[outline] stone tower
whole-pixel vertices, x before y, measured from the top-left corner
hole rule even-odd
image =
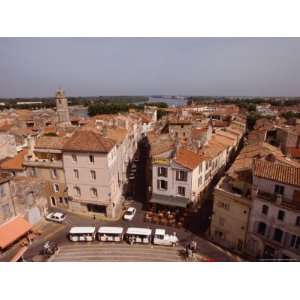
[[[63,89],[60,88],[56,93],[56,106],[58,118],[58,121],[60,124],[65,126],[70,125],[70,119],[68,105],[68,101],[65,97]]]

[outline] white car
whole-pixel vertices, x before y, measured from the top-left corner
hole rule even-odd
[[[47,220],[56,222],[61,223],[65,220],[66,217],[65,214],[57,212],[53,213],[51,213],[46,216],[46,218]]]
[[[125,219],[123,220],[132,221],[136,213],[136,209],[133,207],[129,207],[126,211],[123,217]]]
[[[173,235],[166,234],[166,231],[163,229],[156,229],[155,232],[153,240],[153,244],[159,245],[176,246],[176,245],[178,242],[178,236],[177,238],[175,231]]]

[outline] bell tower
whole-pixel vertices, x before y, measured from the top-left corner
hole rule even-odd
[[[56,107],[58,118],[58,122],[62,125],[66,126],[70,125],[70,119],[68,105],[68,101],[64,94],[63,88],[62,90],[61,88],[57,90],[56,95]]]

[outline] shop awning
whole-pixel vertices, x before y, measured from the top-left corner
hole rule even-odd
[[[153,194],[151,200],[150,198],[150,203],[155,203],[167,206],[179,207],[186,208],[186,207],[188,203],[188,199],[183,197],[167,196],[163,195]]]
[[[0,249],[4,249],[10,245],[30,231],[32,229],[32,225],[26,221],[23,217],[19,216],[18,216],[5,223],[0,226]]]

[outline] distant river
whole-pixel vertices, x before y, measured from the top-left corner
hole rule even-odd
[[[182,99],[165,98],[159,97],[149,97],[149,99],[148,103],[159,102],[163,102],[167,103],[169,107],[175,106],[179,106],[184,105],[187,103],[187,99],[186,98]]]

